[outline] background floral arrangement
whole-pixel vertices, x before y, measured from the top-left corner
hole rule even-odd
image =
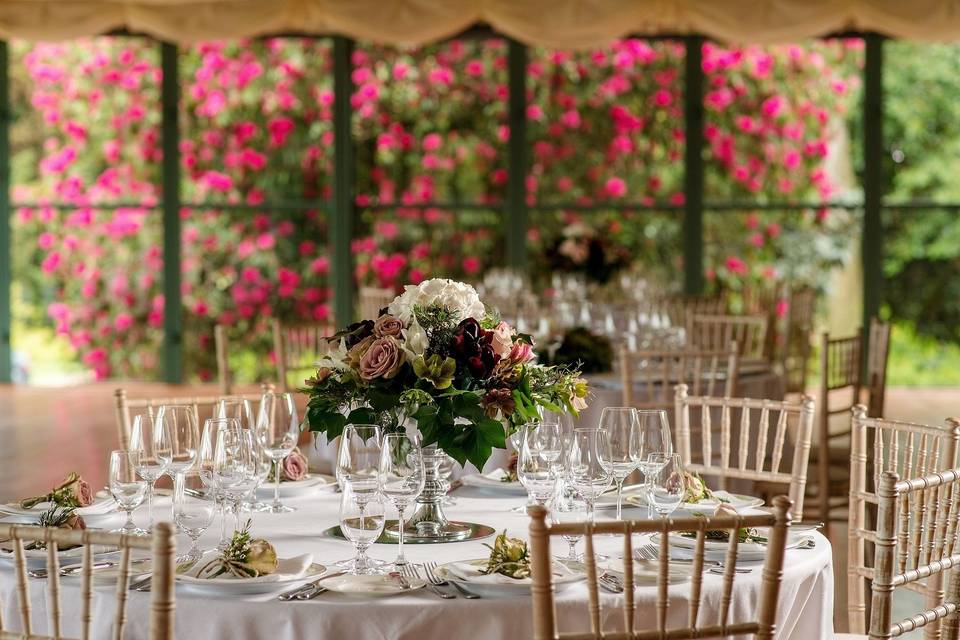
[[[163,314],[160,196],[160,72],[158,46],[144,39],[118,37],[54,44],[16,42],[12,49],[12,93],[17,120],[12,134],[15,201],[33,203],[18,209],[14,220],[17,327],[53,326],[79,360],[98,376],[157,376]],[[252,341],[249,358],[231,365],[249,380],[268,372],[269,318],[325,321],[331,317],[324,201],[331,196],[332,81],[330,44],[322,40],[289,38],[199,45],[182,51],[181,170],[184,202],[208,201],[204,208],[182,208],[185,366],[190,377],[210,380],[215,371],[211,327],[221,321]],[[402,51],[359,43],[354,53],[354,135],[357,152],[356,204],[361,218],[353,244],[358,282],[391,287],[440,275],[472,280],[501,259],[502,231],[499,209],[506,189],[507,47],[503,40],[471,40]],[[679,279],[680,216],[673,212],[579,210],[582,206],[627,203],[682,205],[682,46],[675,41],[623,40],[590,52],[531,50],[527,72],[530,163],[527,187],[532,222],[528,240],[535,273],[548,273],[547,252],[567,225],[586,225],[628,254],[635,266],[662,273],[669,284]],[[837,194],[826,167],[830,136],[855,94],[859,41],[832,41],[801,46],[704,47],[707,198],[812,200]],[[707,245],[708,276],[714,287],[737,288],[746,283],[777,282],[788,275],[813,276],[843,255],[851,217],[841,212],[809,211],[760,214],[726,212],[706,217]],[[264,202],[318,201],[314,210],[269,209]],[[490,207],[455,211],[425,204],[454,201]],[[106,203],[123,203],[116,211],[99,208]]]
[[[517,332],[493,312],[487,311],[472,286],[446,279],[433,279],[409,286],[376,318],[356,322],[334,336],[339,347],[321,359],[316,376],[307,381],[306,393],[310,396],[306,419],[312,431],[325,433],[330,440],[340,435],[347,424],[378,424],[397,430],[409,421],[417,424],[424,445],[436,444],[463,465],[467,460],[482,469],[493,448],[505,448],[505,437],[527,422],[539,418],[542,409],[575,413],[586,407],[587,386],[576,368],[537,365],[530,337]]]

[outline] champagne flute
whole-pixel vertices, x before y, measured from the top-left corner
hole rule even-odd
[[[635,451],[635,460],[644,478],[644,490],[649,512],[652,516],[653,510],[649,497],[651,480],[659,473],[660,468],[656,462],[650,463],[650,454],[657,453],[665,454],[672,453],[672,444],[666,410],[651,409],[649,410],[636,410],[641,437],[639,449]]]
[[[600,429],[607,434],[610,445],[610,457],[603,460],[609,468],[617,489],[617,501],[616,520],[622,520],[622,490],[625,479],[637,468],[638,464],[636,459],[637,453],[642,447],[642,435],[635,409],[631,407],[608,407],[603,409],[600,420]]]
[[[214,458],[214,476],[216,484],[223,491],[225,498],[230,498],[235,518],[235,531],[240,529],[240,505],[244,497],[257,482],[258,464],[255,453],[252,432],[248,429],[222,429],[217,432],[217,440]]]
[[[171,461],[167,470],[175,475],[183,473],[191,468],[196,460],[200,434],[196,411],[192,405],[162,405],[158,411],[157,419],[165,424],[171,440]]]
[[[421,454],[419,437],[415,434],[391,433],[384,436],[379,468],[380,492],[391,500],[398,512],[398,555],[394,562],[395,567],[408,564],[403,552],[405,518],[404,513],[406,509],[423,491],[425,480],[424,462]]]
[[[664,520],[677,509],[682,502],[685,491],[685,484],[683,463],[679,454],[651,453],[648,459],[650,463],[658,466],[659,470],[655,476],[650,489],[650,502],[655,512]]]
[[[347,561],[348,571],[356,575],[372,574],[377,572],[374,562],[366,554],[367,549],[378,539],[383,530],[385,522],[385,505],[383,496],[377,491],[370,493],[355,493],[352,483],[348,481],[343,483],[340,511],[340,528],[345,538],[354,544],[356,551],[355,557]]]
[[[274,463],[274,498],[269,510],[272,513],[292,512],[296,509],[282,504],[279,497],[281,463],[295,447],[300,433],[300,426],[297,411],[292,394],[267,392],[262,395],[256,430],[257,436],[262,446],[263,453]]]
[[[134,417],[131,435],[130,450],[141,451],[140,464],[137,470],[140,476],[147,481],[148,532],[153,530],[153,500],[156,481],[166,472],[172,460],[172,443],[169,431],[164,422],[149,414],[139,414]]]
[[[518,459],[517,470],[518,478],[527,491],[529,499],[535,504],[545,505],[556,492],[558,475],[556,467],[544,452],[543,441],[537,433],[542,429],[548,429],[552,426],[556,427],[559,434],[559,425],[546,425],[534,423],[527,423],[522,429],[521,447]],[[555,459],[560,453],[559,437],[556,442],[556,450],[551,450],[549,456]],[[548,438],[548,446],[554,446]],[[556,457],[552,456],[555,451]]]
[[[239,430],[239,425],[234,418],[209,418],[204,422],[198,455],[199,476],[202,482],[210,491],[217,505],[220,518],[220,530],[217,548],[222,551],[228,547],[229,543],[226,527],[226,498],[224,493],[218,485],[215,477],[216,449],[219,433],[225,430]]]
[[[358,424],[347,426],[341,436],[338,451],[336,476],[342,490],[348,483],[356,495],[356,499],[361,501],[379,491],[379,474],[382,451],[382,429],[377,425]]]
[[[174,484],[173,505],[174,520],[179,529],[185,533],[192,542],[188,553],[183,556],[178,557],[176,561],[178,565],[186,562],[195,563],[201,559],[202,553],[199,544],[199,538],[212,523],[217,504],[213,489],[206,488],[199,474],[179,474],[175,477]]]
[[[603,461],[611,458],[608,435],[599,429],[577,428],[574,432],[567,461],[566,473],[569,484],[586,503],[588,510],[588,522],[593,522],[595,517],[595,500],[610,487],[613,479],[610,469]]]
[[[126,521],[122,527],[111,532],[124,533],[130,535],[147,535],[146,531],[136,527],[133,518],[133,511],[143,502],[147,488],[147,481],[138,474],[137,470],[141,463],[142,452],[138,450],[115,450],[110,453],[109,472],[109,482],[110,492],[118,504],[126,513]]]

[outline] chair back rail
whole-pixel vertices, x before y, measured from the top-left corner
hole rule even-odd
[[[796,519],[802,519],[803,505],[815,404],[811,398],[803,397],[800,402],[697,396],[689,396],[687,385],[681,384],[675,387],[676,452],[680,453],[687,470],[724,479],[737,479],[783,485],[788,489]],[[785,445],[788,432],[796,434],[792,456]],[[715,433],[711,409],[718,410],[720,417],[719,431]],[[694,443],[693,417],[699,417],[699,436]]]
[[[540,506],[529,506],[530,524],[534,640],[573,640],[603,638],[642,639],[724,637],[754,633],[756,638],[766,640],[774,638],[776,633],[776,607],[782,575],[791,504],[788,498],[779,495],[774,501],[773,513],[767,514],[678,519],[609,522],[547,523],[547,509]],[[725,530],[734,533],[743,527],[770,527],[768,551],[763,569],[761,590],[755,620],[731,621],[738,536],[730,534],[718,608],[715,619],[707,619],[702,600],[706,530]],[[585,557],[590,633],[560,633],[557,624],[550,547],[550,537],[579,534],[585,537]],[[601,608],[598,589],[599,579],[594,550],[593,536],[605,534],[623,535],[624,581],[623,617],[624,631],[606,631],[601,628]],[[632,535],[660,533],[660,547],[656,589],[655,628],[636,630]],[[669,627],[669,582],[670,562],[668,534],[679,531],[691,531],[697,534],[691,574],[690,598],[685,626]]]
[[[386,307],[395,299],[396,295],[395,291],[390,288],[382,288],[365,286],[360,288],[359,293],[359,297],[360,317],[364,319],[377,319],[380,309]]]
[[[954,469],[960,466],[960,419],[948,419],[944,425],[937,426],[867,417],[867,406],[857,404],[852,411],[848,551],[848,624],[852,633],[867,633],[866,581],[871,580],[875,586],[878,565],[867,566],[866,544],[880,544],[879,514],[868,514],[868,509],[878,511],[883,500],[879,490],[885,473],[919,480],[907,482],[915,491],[901,492],[894,532],[895,549],[891,571],[910,575],[911,579],[902,584],[891,578],[897,585],[925,594],[928,604],[943,600],[942,575],[923,568],[932,563],[937,563],[959,551],[960,487],[939,480],[935,486],[927,477],[937,469]],[[924,635],[929,638],[939,638],[937,625],[928,625]],[[877,522],[877,530],[868,529],[869,522]]]
[[[764,315],[743,316],[695,314],[687,318],[686,332],[688,344],[696,348],[707,350],[726,350],[731,343],[737,343],[742,362],[768,362],[766,340],[770,320]]]
[[[25,525],[0,524],[0,538],[12,540],[14,550],[14,570],[20,617],[20,630],[14,633],[0,618],[0,638],[17,638],[23,640],[37,640],[62,637],[58,548],[70,546],[83,546],[80,588],[81,606],[80,628],[82,640],[92,639],[92,601],[93,545],[120,548],[119,574],[115,593],[117,604],[112,627],[114,640],[121,640],[127,619],[127,598],[132,550],[151,551],[152,561],[150,625],[150,640],[173,640],[174,584],[174,556],[175,546],[173,526],[167,522],[156,523],[152,537],[144,537],[90,530],[73,530]],[[34,635],[25,550],[27,544],[44,544],[47,551],[48,631],[46,635]]]
[[[145,409],[148,414],[154,415],[155,410],[164,405],[187,405],[192,407],[198,425],[202,424],[201,419],[201,414],[212,413],[214,408],[221,399],[242,399],[258,403],[261,399],[261,394],[242,394],[174,397],[162,398],[129,398],[125,389],[119,388],[114,391],[119,444],[121,449],[128,449],[130,444],[132,424],[131,419],[131,410]],[[272,385],[263,385],[262,392],[272,390]]]
[[[734,395],[739,367],[739,358],[735,343],[725,350],[715,351],[684,350],[680,351],[630,351],[624,347],[620,351],[620,365],[623,405],[650,409],[654,408],[673,409],[674,399],[673,387],[679,383],[687,384],[695,395],[720,395],[727,397]]]
[[[334,329],[328,324],[303,324],[287,325],[275,319],[272,324],[275,357],[277,364],[277,377],[281,391],[290,391],[289,384],[290,374],[316,373],[315,363],[318,357],[327,353],[331,346],[326,338],[334,333]]]

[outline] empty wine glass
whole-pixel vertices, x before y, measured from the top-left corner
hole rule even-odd
[[[228,429],[217,430],[217,440],[214,457],[214,478],[218,488],[223,492],[225,500],[230,499],[235,519],[234,530],[240,530],[240,505],[243,499],[257,482],[258,472],[258,463],[253,441],[253,433],[248,429]]]
[[[660,468],[650,485],[650,503],[656,513],[664,519],[675,511],[682,502],[685,490],[685,484],[683,463],[679,454],[651,453],[648,459],[651,465],[655,464]]]
[[[174,520],[179,529],[187,535],[191,542],[190,550],[184,555],[177,558],[177,564],[188,562],[195,563],[201,559],[202,553],[199,544],[199,538],[211,525],[217,505],[213,489],[205,486],[199,474],[178,474],[174,481],[173,508]]]
[[[340,528],[345,538],[354,544],[356,551],[355,557],[347,561],[348,571],[356,575],[372,574],[377,572],[376,565],[366,554],[367,550],[379,537],[384,529],[385,519],[385,505],[383,496],[377,491],[370,493],[356,493],[351,482],[343,482],[340,510]]]
[[[347,426],[341,436],[338,451],[336,474],[341,489],[345,489],[346,485],[350,485],[358,500],[363,500],[379,491],[379,473],[382,451],[382,429],[377,425],[358,424]]]
[[[137,470],[140,476],[147,481],[148,531],[152,531],[153,525],[153,498],[156,481],[167,471],[172,459],[172,450],[170,434],[164,422],[149,414],[139,414],[134,417],[131,433],[130,450],[141,451],[140,464]]]
[[[608,407],[603,409],[600,420],[600,429],[606,433],[610,444],[610,458],[604,460],[611,472],[617,491],[617,499],[616,520],[622,520],[622,490],[624,481],[638,466],[637,458],[642,450],[642,434],[639,427],[639,423],[635,409],[628,407]]]
[[[424,462],[421,455],[419,438],[416,434],[392,433],[384,436],[379,468],[380,490],[394,505],[398,512],[398,534],[399,538],[398,553],[393,565],[402,566],[407,564],[403,551],[405,518],[404,513],[406,509],[423,491],[425,480]]]
[[[566,474],[568,483],[586,503],[588,508],[588,522],[594,522],[596,499],[608,489],[612,482],[612,474],[604,460],[610,460],[610,446],[607,434],[599,429],[576,428],[574,432],[567,459]]]
[[[196,460],[200,435],[196,411],[192,405],[162,405],[157,414],[157,420],[165,424],[171,440],[171,461],[168,468],[169,472],[174,475],[185,472],[192,467]]]
[[[262,446],[262,451],[274,464],[274,498],[269,510],[273,513],[289,512],[296,510],[281,503],[279,493],[282,462],[294,448],[299,438],[300,426],[296,407],[292,394],[267,392],[262,396],[256,429],[257,436]]]
[[[556,492],[558,476],[557,469],[554,462],[560,455],[559,436],[555,443],[557,449],[551,449],[549,455],[544,455],[543,440],[551,443],[547,446],[554,446],[554,442],[549,438],[542,439],[538,433],[542,429],[546,430],[555,427],[559,435],[559,425],[546,425],[535,423],[525,424],[522,430],[521,447],[518,459],[517,470],[518,478],[527,491],[529,497],[535,504],[545,505]]]
[[[147,531],[136,527],[133,518],[133,511],[143,502],[147,488],[147,481],[138,474],[137,469],[141,464],[142,452],[135,450],[116,450],[111,452],[109,466],[109,486],[111,494],[118,504],[126,513],[126,520],[123,526],[112,532],[134,535],[147,535]]]
[[[581,523],[587,519],[587,503],[577,495],[576,491],[568,487],[564,487],[557,499],[551,512],[550,516],[553,521],[559,523]],[[568,553],[564,560],[568,563],[578,563],[582,561],[582,556],[576,552],[577,543],[582,538],[582,534],[563,534],[562,538],[568,543]]]
[[[204,486],[208,488],[217,505],[220,518],[220,529],[217,549],[224,550],[228,547],[230,538],[227,532],[226,501],[224,492],[218,486],[215,475],[215,461],[216,447],[219,433],[224,430],[238,430],[239,426],[236,420],[232,418],[209,418],[204,422],[198,454],[198,474]]]
[[[250,401],[240,397],[228,396],[219,399],[214,411],[214,417],[221,418],[234,418],[241,429],[256,429],[256,424]],[[268,478],[272,463],[263,451],[258,437],[255,441],[258,455],[261,459],[262,467],[258,476],[257,486],[246,496],[242,506],[251,511],[268,511],[271,506],[256,499],[257,490]]]
[[[654,410],[636,410],[639,431],[641,435],[641,447],[636,453],[636,461],[639,469],[644,477],[644,491],[649,511],[652,516],[652,506],[649,499],[650,485],[652,478],[656,476],[660,469],[657,462],[650,463],[650,454],[657,453],[665,454],[672,453],[672,444],[666,410],[652,409]]]
[[[554,467],[560,459],[563,451],[562,429],[557,415],[544,416],[541,421],[529,424],[532,428],[530,435],[534,438],[535,444],[539,451],[541,457]]]

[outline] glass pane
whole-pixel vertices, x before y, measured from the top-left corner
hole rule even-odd
[[[246,211],[183,208],[182,213],[184,326],[185,330],[184,366],[186,378],[205,381],[218,378],[214,341],[214,326],[219,323],[225,326],[229,343],[230,366],[235,382],[244,383],[276,380],[271,327],[271,319],[278,318],[285,323],[328,322],[332,317],[326,218],[323,210],[317,209],[296,212]]]
[[[855,120],[862,60],[863,40],[849,39],[778,45],[725,47],[711,42],[703,45],[703,68],[705,75],[706,199],[710,202],[825,202],[859,197],[859,186],[852,169],[857,147],[852,148],[848,139],[846,117],[852,111]]]
[[[181,112],[182,197],[184,202],[244,203],[253,206],[275,202],[328,200],[331,196],[333,136],[332,109],[333,99],[332,48],[328,40],[293,38],[272,38],[263,40],[206,42],[183,50],[180,56],[182,93]]]
[[[682,204],[684,46],[680,42],[627,39],[593,51],[574,52],[531,49],[527,72],[530,98],[527,113],[529,131],[531,167],[527,187],[530,200],[541,203],[581,203],[628,202],[649,205],[656,203]]]
[[[456,40],[415,49],[402,49],[359,43],[353,57],[355,93],[352,97],[357,161],[357,198],[359,206],[436,203],[496,203],[502,201],[506,183],[504,144],[506,140],[507,86],[507,45],[502,39]]]

